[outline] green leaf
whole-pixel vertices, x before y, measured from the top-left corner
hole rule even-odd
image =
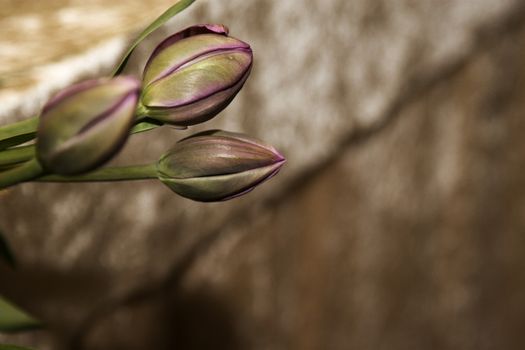
[[[33,117],[21,121],[2,126],[0,126],[0,150],[1,150],[26,142],[31,140],[35,137],[35,133],[37,129],[39,121],[38,117]]]
[[[26,347],[16,346],[17,345],[0,344],[0,350],[33,350],[31,349]]]
[[[32,140],[35,138],[36,134],[35,132],[29,132],[27,133],[11,137],[0,141],[0,150],[8,149],[8,148],[19,145]]]
[[[153,120],[146,119],[137,124],[131,129],[130,133],[133,134],[139,133],[151,130],[163,125],[163,124],[157,121]]]
[[[0,298],[0,332],[15,332],[39,328],[42,326],[41,323],[25,312],[21,310],[1,297]]]
[[[112,75],[115,76],[120,74],[124,68],[128,61],[131,54],[141,41],[143,40],[150,34],[161,26],[171,18],[191,5],[195,0],[180,0],[172,6],[162,14],[145,29],[133,43],[128,50],[121,61],[115,69]]]
[[[8,265],[14,268],[16,264],[16,262],[13,254],[9,246],[9,245],[3,236],[3,234],[0,230],[0,259],[4,260]]]
[[[34,144],[31,145],[14,147],[9,149],[0,151],[0,168],[7,166],[8,168],[14,165],[22,163],[34,157],[35,155],[35,148]]]

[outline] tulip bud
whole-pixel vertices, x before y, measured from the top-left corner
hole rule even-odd
[[[252,63],[252,52],[249,45],[239,40],[227,36],[227,28],[220,25],[202,25],[188,28],[167,38],[155,49],[145,67],[143,81],[144,89],[141,98],[141,108],[144,114],[165,123],[180,126],[188,126],[204,122],[212,118],[221,111],[230,103],[241,88],[249,75]]]
[[[159,179],[177,194],[197,201],[207,202],[227,200],[241,195],[250,191],[259,184],[275,175],[286,160],[274,148],[255,139],[241,134],[216,130],[202,132],[180,141],[158,161],[157,168]]]
[[[86,81],[66,88],[50,99],[43,109],[40,119],[37,132],[36,151],[37,158],[45,170],[62,175],[72,175],[92,170],[111,158],[124,145],[130,129],[134,122],[135,111],[139,95],[140,83],[135,79],[128,77],[118,77],[113,79],[99,79]]]

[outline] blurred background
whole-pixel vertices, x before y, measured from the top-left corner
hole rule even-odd
[[[217,128],[248,133],[275,145],[289,160],[279,175],[247,196],[225,203],[201,204],[180,198],[156,181],[110,184],[25,184],[0,193],[0,224],[19,261],[16,271],[0,264],[0,292],[45,322],[47,329],[21,334],[0,334],[0,341],[55,350],[152,349],[222,349],[226,350],[409,349],[525,349],[525,131],[525,3],[520,0],[312,0],[298,1],[254,0],[198,1],[145,41],[134,55],[126,73],[139,75],[149,53],[164,36],[195,23],[225,23],[233,36],[252,44],[256,62],[248,82],[232,104],[212,121],[184,132],[165,128],[134,136],[114,164],[153,161],[177,140],[199,130]],[[171,0],[0,0],[0,124],[35,115],[51,94],[76,81],[109,73],[129,43],[145,26],[175,1]]]

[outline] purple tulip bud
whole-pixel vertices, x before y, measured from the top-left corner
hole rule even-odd
[[[121,76],[113,79],[99,79],[86,81],[71,86],[63,90],[50,99],[44,107],[41,115],[37,132],[36,150],[37,158],[45,170],[58,174],[65,175],[73,175],[91,170],[99,166],[118,152],[125,142],[135,118],[135,111],[140,91],[140,82],[133,78]]]
[[[251,49],[249,45],[239,40],[228,36],[228,29],[221,25],[201,25],[188,28],[167,38],[155,49],[145,67],[143,81],[144,88],[141,98],[141,105],[145,115],[163,122],[179,126],[188,126],[204,122],[212,118],[228,105],[242,87],[250,72],[253,58]]]
[[[258,140],[241,134],[216,130],[196,134],[180,141],[157,162],[158,178],[178,195],[198,201],[206,202],[227,200],[244,194],[252,190],[259,184],[275,175],[279,170],[286,160],[273,147],[265,144]]]

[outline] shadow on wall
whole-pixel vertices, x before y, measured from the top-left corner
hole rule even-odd
[[[241,340],[235,320],[235,316],[233,310],[217,295],[208,290],[203,289],[184,295],[179,295],[171,301],[169,308],[171,320],[169,324],[173,325],[173,332],[167,347],[172,349],[176,348],[190,350],[215,349],[230,350],[239,350],[243,349]]]
[[[110,317],[102,320],[90,334],[86,334],[86,339],[75,339],[66,347],[70,349],[107,350],[109,345],[112,350],[170,349],[199,350],[206,349],[229,350],[238,350],[245,349],[234,312],[231,306],[213,290],[202,288],[183,293],[175,292],[168,295],[164,293],[156,298],[154,302],[141,300],[121,308]]]

